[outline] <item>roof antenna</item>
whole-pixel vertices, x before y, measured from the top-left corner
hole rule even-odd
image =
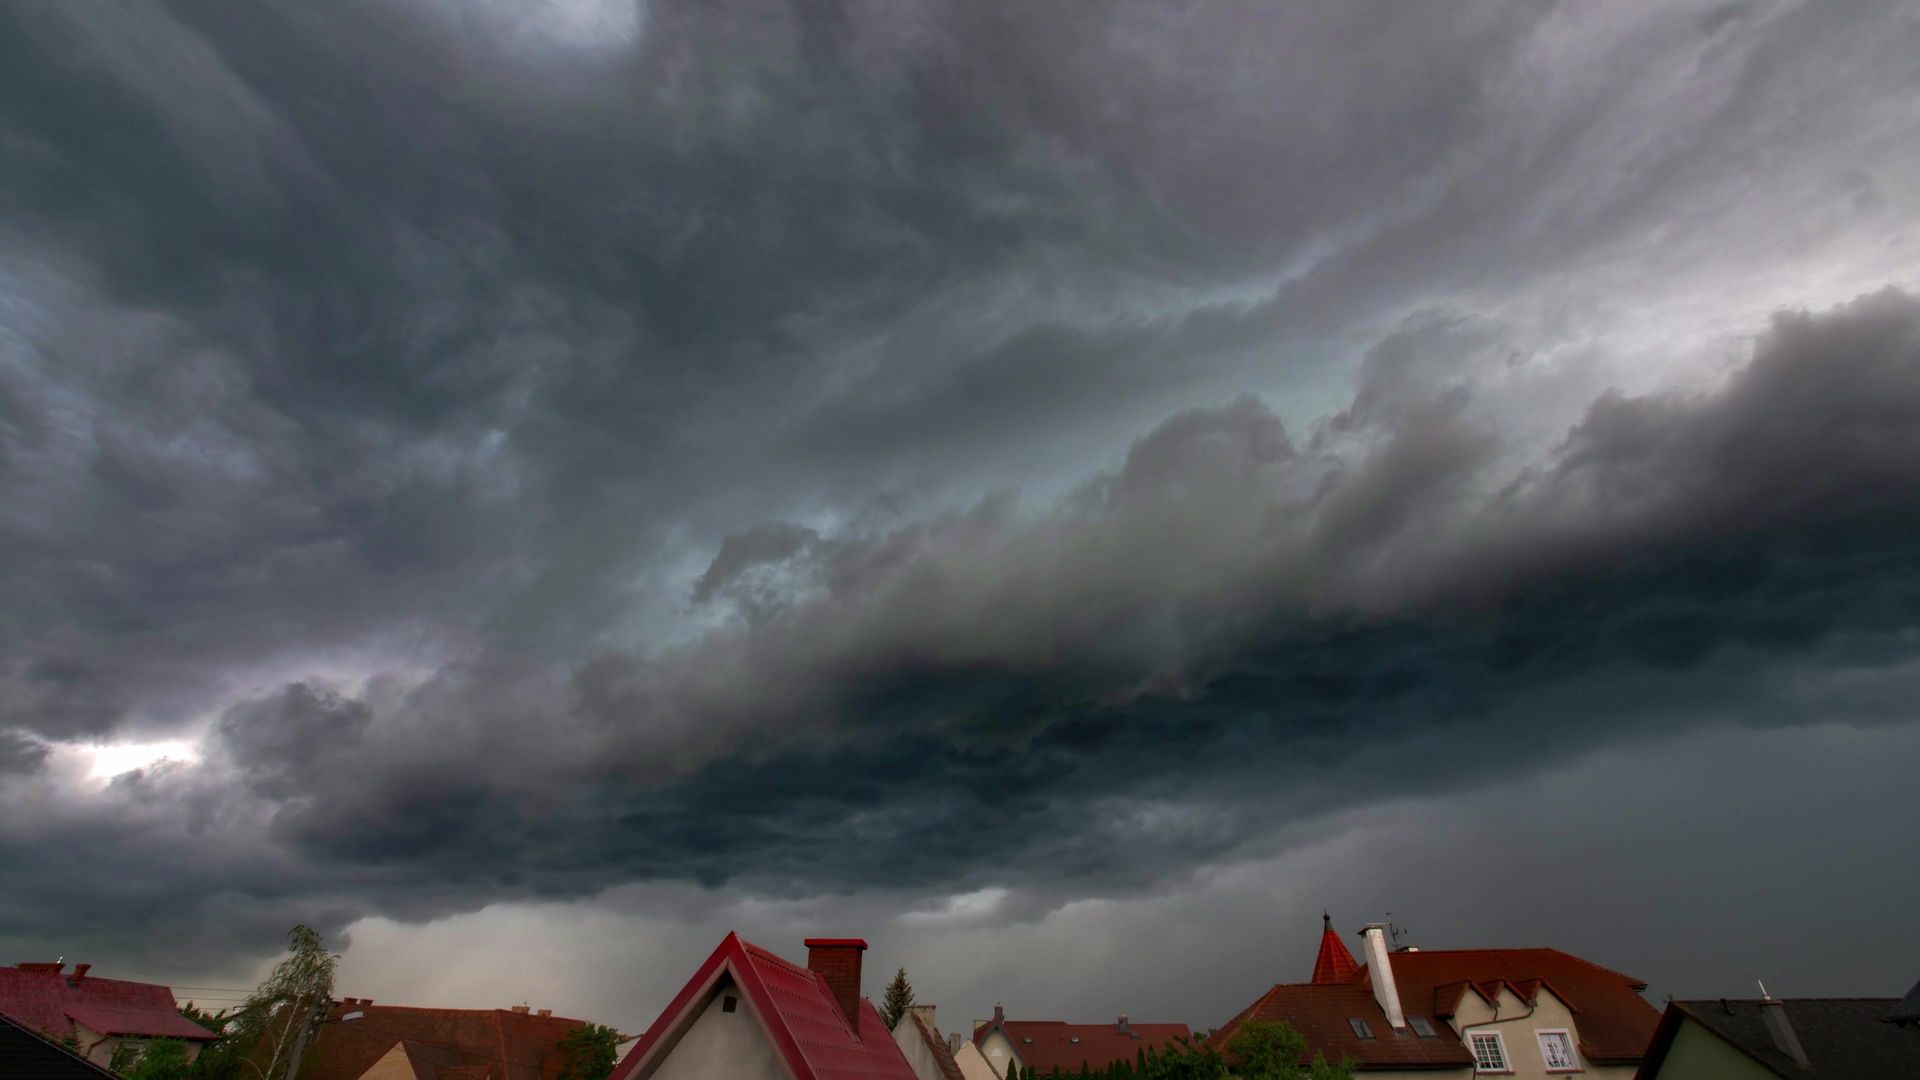
[[[1771,1000],[1770,995],[1766,989],[1762,980],[1756,979],[1756,982],[1762,994],[1763,1000]]]

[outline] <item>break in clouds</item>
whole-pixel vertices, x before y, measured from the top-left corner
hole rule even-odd
[[[569,903],[635,888],[842,901],[878,921],[984,896],[1024,925],[1086,898],[1151,898],[1227,866],[1299,849],[1317,822],[1411,798],[1468,808],[1586,755],[1658,754],[1674,738],[1740,744],[1762,730],[1901,727],[1920,684],[1920,159],[1916,17],[1900,5],[1251,6],[436,4],[0,6],[0,855],[4,941],[152,956],[157,933],[227,963],[270,951],[290,922],[429,921],[504,903]],[[177,744],[175,760],[90,779],[89,747]],[[1627,873],[1685,874],[1678,854]]]

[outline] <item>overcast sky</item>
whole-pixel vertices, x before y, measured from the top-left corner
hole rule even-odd
[[[983,1015],[1221,1023],[1273,983],[1307,978],[1324,908],[1349,932],[1390,912],[1425,947],[1554,945],[1649,980],[1656,996],[1900,994],[1920,973],[1909,924],[1920,885],[1920,191],[1920,9],[1906,3],[691,3],[555,0],[87,4],[0,0],[0,962],[67,956],[111,975],[244,987],[300,921],[344,951],[341,992],[412,1005],[538,1005],[640,1031],[728,928],[797,959],[805,935],[868,937],[868,993],[902,965],[947,1028]]]

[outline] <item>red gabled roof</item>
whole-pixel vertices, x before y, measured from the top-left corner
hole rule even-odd
[[[774,1049],[798,1080],[916,1080],[909,1063],[869,1000],[860,999],[857,1031],[844,1015],[823,977],[729,933],[611,1074],[609,1080],[625,1080],[649,1074],[667,1057],[723,978],[739,988]]]
[[[416,1076],[434,1076],[440,1080],[477,1079],[474,1070],[486,1080],[555,1080],[565,1065],[565,1054],[557,1048],[560,1040],[586,1024],[584,1020],[516,1012],[508,1009],[474,1010],[384,1005],[350,999],[331,1004],[328,1017],[332,1022],[319,1029],[301,1071],[301,1080],[356,1080],[398,1044],[406,1052]],[[358,1011],[361,1017],[343,1022],[342,1017]]]
[[[170,986],[120,980],[63,972],[60,964],[30,964],[0,969],[0,1011],[58,1040],[73,1031],[75,1020],[101,1035],[130,1035],[174,1038],[204,1042],[216,1041],[219,1035],[180,1016]]]
[[[1495,996],[1503,983],[1524,1000],[1532,1001],[1542,986],[1574,1011],[1583,1054],[1597,1063],[1628,1063],[1640,1060],[1658,1025],[1661,1014],[1640,995],[1645,982],[1549,947],[1514,949],[1424,950],[1391,954],[1394,981],[1407,1013],[1434,1011],[1443,1016],[1438,1003],[1449,991],[1456,1006],[1460,994],[1449,989],[1453,983],[1467,983],[1484,996]],[[1368,972],[1363,966],[1358,977],[1364,982]]]
[[[1330,915],[1323,913],[1323,933],[1310,982],[1317,984],[1342,983],[1349,981],[1356,975],[1359,965],[1331,925]]]
[[[1639,995],[1645,983],[1554,949],[1490,949],[1486,950],[1426,950],[1392,953],[1390,960],[1405,1017],[1425,1017],[1434,1027],[1437,1038],[1420,1038],[1411,1029],[1396,1037],[1375,999],[1367,966],[1361,966],[1350,982],[1334,984],[1285,984],[1276,986],[1212,1035],[1210,1043],[1223,1051],[1237,1029],[1250,1018],[1287,1022],[1306,1036],[1309,1054],[1317,1051],[1333,1062],[1347,1056],[1367,1068],[1457,1067],[1472,1060],[1446,1023],[1469,992],[1493,1002],[1504,987],[1530,1003],[1543,989],[1566,1004],[1574,1014],[1583,1054],[1596,1064],[1632,1063],[1640,1058],[1659,1023],[1659,1014]],[[1353,1032],[1349,1019],[1365,1020],[1374,1037],[1363,1039]]]
[[[1022,1064],[1043,1076],[1056,1068],[1067,1074],[1077,1074],[1083,1062],[1094,1070],[1122,1060],[1133,1061],[1140,1049],[1157,1049],[1182,1036],[1191,1037],[1191,1029],[1184,1023],[1130,1023],[1128,1032],[1121,1032],[1116,1024],[1071,1024],[1060,1021],[1029,1021],[1003,1020],[998,1027],[1011,1040]],[[974,1040],[978,1046],[995,1026],[990,1021],[976,1028]]]

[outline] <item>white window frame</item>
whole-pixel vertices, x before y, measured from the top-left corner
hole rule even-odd
[[[1476,1074],[1487,1074],[1502,1075],[1514,1073],[1513,1060],[1506,1047],[1501,1033],[1496,1031],[1468,1031],[1467,1047],[1474,1060],[1474,1070]],[[1499,1068],[1484,1067],[1480,1063],[1480,1055],[1475,1045],[1475,1039],[1491,1038],[1499,1052],[1503,1067]]]
[[[1560,1074],[1576,1073],[1584,1071],[1576,1042],[1572,1037],[1570,1029],[1536,1029],[1535,1033],[1541,1054],[1543,1066],[1546,1072]],[[1573,1060],[1573,1065],[1569,1067],[1555,1067],[1549,1064],[1546,1044],[1548,1037],[1557,1036],[1562,1039]]]

